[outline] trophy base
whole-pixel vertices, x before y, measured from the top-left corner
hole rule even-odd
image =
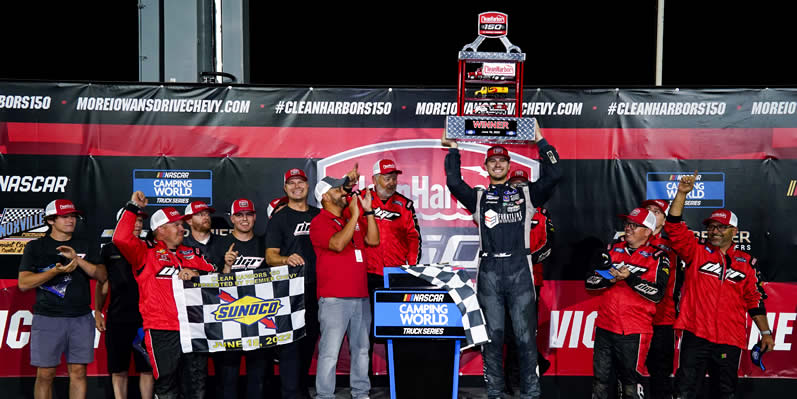
[[[458,141],[488,143],[523,144],[535,141],[537,125],[536,118],[499,117],[481,116],[447,116],[446,121],[446,126],[445,130],[447,139],[454,139]]]

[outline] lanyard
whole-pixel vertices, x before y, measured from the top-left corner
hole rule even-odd
[[[334,218],[333,220],[342,230],[344,227],[344,225],[337,219],[339,218]],[[356,233],[356,229],[355,228],[355,233],[353,233],[352,237],[351,242],[354,248],[354,249],[358,249],[357,245],[354,239],[354,234]]]

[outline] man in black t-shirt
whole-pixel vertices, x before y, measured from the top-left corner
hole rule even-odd
[[[34,389],[34,398],[50,398],[52,394],[52,384],[61,355],[65,353],[70,380],[70,398],[86,398],[86,365],[94,360],[94,321],[91,315],[89,278],[105,282],[107,275],[105,267],[96,261],[96,250],[85,241],[72,238],[80,212],[70,200],[59,199],[51,202],[45,207],[45,217],[50,229],[46,236],[30,242],[25,247],[19,269],[18,284],[21,292],[36,288],[36,302],[33,309],[34,316],[31,328],[30,344],[31,350],[31,365],[38,368]]]
[[[265,248],[263,236],[254,235],[254,228],[256,220],[256,214],[254,206],[250,200],[243,198],[233,201],[230,211],[230,220],[233,225],[233,230],[230,235],[218,237],[208,249],[208,260],[224,273],[258,269],[266,266],[264,262]],[[220,384],[223,388],[220,395],[224,398],[238,399],[238,383],[240,371],[241,357],[245,357],[247,373],[247,398],[264,398],[265,387],[273,373],[273,354],[272,349],[261,349],[245,352],[235,351],[223,352],[213,355],[217,373],[220,378]],[[290,384],[282,383],[282,397],[293,397],[286,393],[286,389],[290,389]]]
[[[108,372],[111,374],[114,393],[117,398],[128,398],[128,372],[132,352],[136,369],[139,374],[139,389],[142,399],[151,399],[153,395],[154,381],[151,367],[144,353],[133,349],[133,343],[144,323],[139,310],[139,296],[138,285],[133,274],[132,266],[122,255],[116,245],[111,242],[102,247],[101,259],[107,270],[108,278],[105,282],[97,281],[95,288],[95,324],[98,331],[106,333],[105,340]],[[148,216],[145,212],[139,210],[133,232],[133,236],[140,236],[143,228],[144,218]],[[107,311],[107,322],[102,313],[110,290],[110,300]],[[121,218],[124,208],[117,213],[117,221]]]
[[[183,245],[200,249],[201,254],[207,256],[209,249],[217,238],[211,231],[211,214],[215,213],[215,209],[209,206],[205,203],[201,201],[195,201],[186,206],[184,214],[186,216],[191,215],[191,217],[185,221],[190,226],[190,230],[183,241]]]
[[[293,351],[297,345],[301,362],[300,377],[301,394],[307,397],[308,375],[320,331],[316,293],[316,257],[309,235],[310,222],[321,210],[307,204],[308,182],[303,170],[296,168],[287,171],[284,177],[284,190],[288,198],[288,204],[273,215],[267,227],[266,242],[266,260],[269,266],[289,265],[293,266],[304,265],[305,277],[305,316],[306,336],[297,342],[280,347],[281,351]]]

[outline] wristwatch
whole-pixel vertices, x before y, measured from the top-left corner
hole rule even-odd
[[[770,335],[772,334],[771,330],[764,330],[759,332],[761,333],[759,334],[764,335]]]

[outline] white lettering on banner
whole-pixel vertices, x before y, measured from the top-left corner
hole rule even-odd
[[[20,349],[29,343],[30,332],[20,332],[22,326],[30,326],[32,323],[33,316],[30,311],[22,310],[14,313],[9,321],[8,332],[6,339],[6,342],[9,347],[15,349]]]
[[[417,102],[416,105],[416,115],[456,115],[457,110],[457,106],[456,102]]]
[[[779,351],[791,351],[791,343],[786,343],[786,337],[792,335],[794,326],[793,322],[797,319],[797,313],[785,312],[768,312],[767,317],[768,323],[772,330],[773,337],[775,344],[774,350]],[[748,351],[761,339],[760,332],[755,323],[751,323],[751,327],[749,332]]]
[[[52,100],[50,96],[4,95],[0,94],[0,109],[49,109],[51,105]]]
[[[617,115],[661,116],[678,116],[701,115],[724,115],[726,110],[726,103],[722,102],[622,102],[613,102],[608,109],[609,115],[613,115],[616,110]]]
[[[389,115],[392,110],[392,102],[363,102],[355,101],[351,102],[341,101],[279,101],[275,109],[275,113],[296,114],[335,115]]]
[[[6,323],[8,315],[8,311],[6,310],[1,310],[0,313],[0,348],[2,348],[2,337],[3,337],[5,333]]]
[[[550,323],[549,348],[563,348],[568,331],[570,331],[570,339],[568,343],[568,348],[574,348],[578,347],[579,338],[581,338],[581,343],[588,348],[593,348],[594,344],[592,337],[594,322],[597,316],[597,311],[593,311],[588,314],[585,321],[582,326],[583,315],[584,311],[563,311],[560,324],[560,311],[552,309],[551,314]]]
[[[424,303],[422,304],[402,303],[399,307],[401,321],[403,325],[445,325],[448,321],[448,307],[444,304],[432,304]]]
[[[174,196],[187,197],[192,195],[192,180],[155,180],[153,183],[153,189],[157,197],[158,196],[165,196],[169,197]]]
[[[543,115],[581,115],[583,110],[583,102],[564,102],[560,103],[552,102],[530,102],[528,103],[523,103],[522,108],[522,114],[534,116]]]
[[[788,102],[784,101],[776,102],[752,102],[751,113],[753,115],[786,115],[795,114],[797,111],[797,102]]]
[[[0,176],[0,191],[5,192],[46,192],[50,193],[59,192],[65,192],[69,179],[65,176]]]
[[[76,111],[105,111],[128,112],[169,112],[192,113],[248,113],[251,107],[251,100],[211,100],[189,99],[168,99],[134,98],[94,97],[79,97],[76,104]]]

